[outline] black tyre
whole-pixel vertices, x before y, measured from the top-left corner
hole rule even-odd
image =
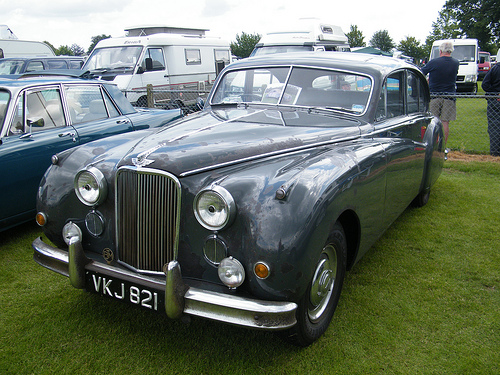
[[[411,203],[411,206],[414,207],[422,207],[426,205],[429,199],[430,195],[430,188],[419,193]]]
[[[342,226],[337,223],[334,228],[326,244],[320,253],[313,277],[305,294],[300,301],[296,314],[297,324],[289,330],[285,331],[285,338],[295,345],[301,346],[305,346],[309,345],[315,341],[327,330],[339,300],[346,271],[347,247],[345,236]]]

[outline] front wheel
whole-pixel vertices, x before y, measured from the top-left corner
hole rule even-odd
[[[337,223],[331,233],[330,237],[320,253],[313,276],[306,292],[300,300],[296,315],[297,320],[297,324],[289,330],[285,334],[287,340],[298,346],[305,346],[309,345],[315,341],[327,330],[339,300],[340,296],[346,269],[347,247],[345,236],[342,226]]]

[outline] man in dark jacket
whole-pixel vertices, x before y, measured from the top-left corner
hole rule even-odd
[[[484,78],[481,86],[488,96],[487,116],[488,122],[488,131],[490,139],[490,154],[494,156],[500,156],[500,63],[496,63],[491,69]]]
[[[425,76],[429,73],[429,86],[431,94],[438,94],[440,96],[431,100],[430,107],[431,112],[436,116],[440,118],[443,125],[444,134],[446,143],[449,133],[449,122],[456,120],[456,102],[455,98],[446,97],[446,95],[454,95],[456,91],[456,79],[459,67],[459,61],[450,56],[454,49],[453,45],[451,41],[445,41],[439,46],[440,57],[431,60],[421,69]]]

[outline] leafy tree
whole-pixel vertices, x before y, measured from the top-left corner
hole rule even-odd
[[[464,35],[470,38],[476,38],[483,49],[491,49],[495,45],[500,43],[500,0],[448,0],[445,4],[444,8],[454,13],[457,22]]]
[[[66,45],[63,45],[56,49],[55,54],[58,56],[62,55],[69,56],[74,56],[74,53],[70,47]]]
[[[87,53],[89,56],[98,42],[104,39],[111,38],[111,35],[110,35],[100,34],[102,35],[93,36],[91,39],[91,44],[88,49],[87,52]]]
[[[364,38],[363,33],[359,30],[357,25],[350,25],[350,31],[345,35],[347,36],[350,47],[366,47],[366,43],[364,42]]]
[[[424,50],[426,55],[428,56],[432,47],[433,42],[437,40],[444,39],[456,39],[461,37],[464,35],[457,22],[455,11],[443,8],[439,13],[438,19],[432,23],[432,30],[430,35],[426,38]]]
[[[75,56],[83,56],[85,54],[85,50],[80,46],[77,44],[72,44],[70,48]]]
[[[379,49],[385,52],[391,52],[391,51],[395,46],[395,45],[387,30],[381,30],[374,33],[371,40],[370,39],[370,44],[371,46]]]
[[[416,38],[409,36],[408,35],[405,39],[401,40],[397,48],[400,52],[401,51],[404,55],[412,57],[417,60],[423,59],[426,55],[424,48]]]
[[[236,41],[230,43],[231,53],[234,55],[241,58],[247,58],[253,50],[255,46],[261,38],[261,34],[249,34],[242,31],[241,35],[237,34],[236,37]]]

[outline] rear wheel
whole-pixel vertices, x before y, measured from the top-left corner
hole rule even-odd
[[[426,190],[420,192],[414,199],[411,204],[412,207],[422,207],[426,205],[429,199],[430,195],[430,189],[426,189]]]
[[[326,244],[320,253],[313,276],[306,292],[299,303],[296,315],[297,320],[297,324],[286,332],[286,339],[296,345],[301,346],[305,346],[309,345],[315,341],[327,330],[339,300],[345,274],[347,253],[347,246],[344,232],[341,225],[337,223],[334,228]]]

